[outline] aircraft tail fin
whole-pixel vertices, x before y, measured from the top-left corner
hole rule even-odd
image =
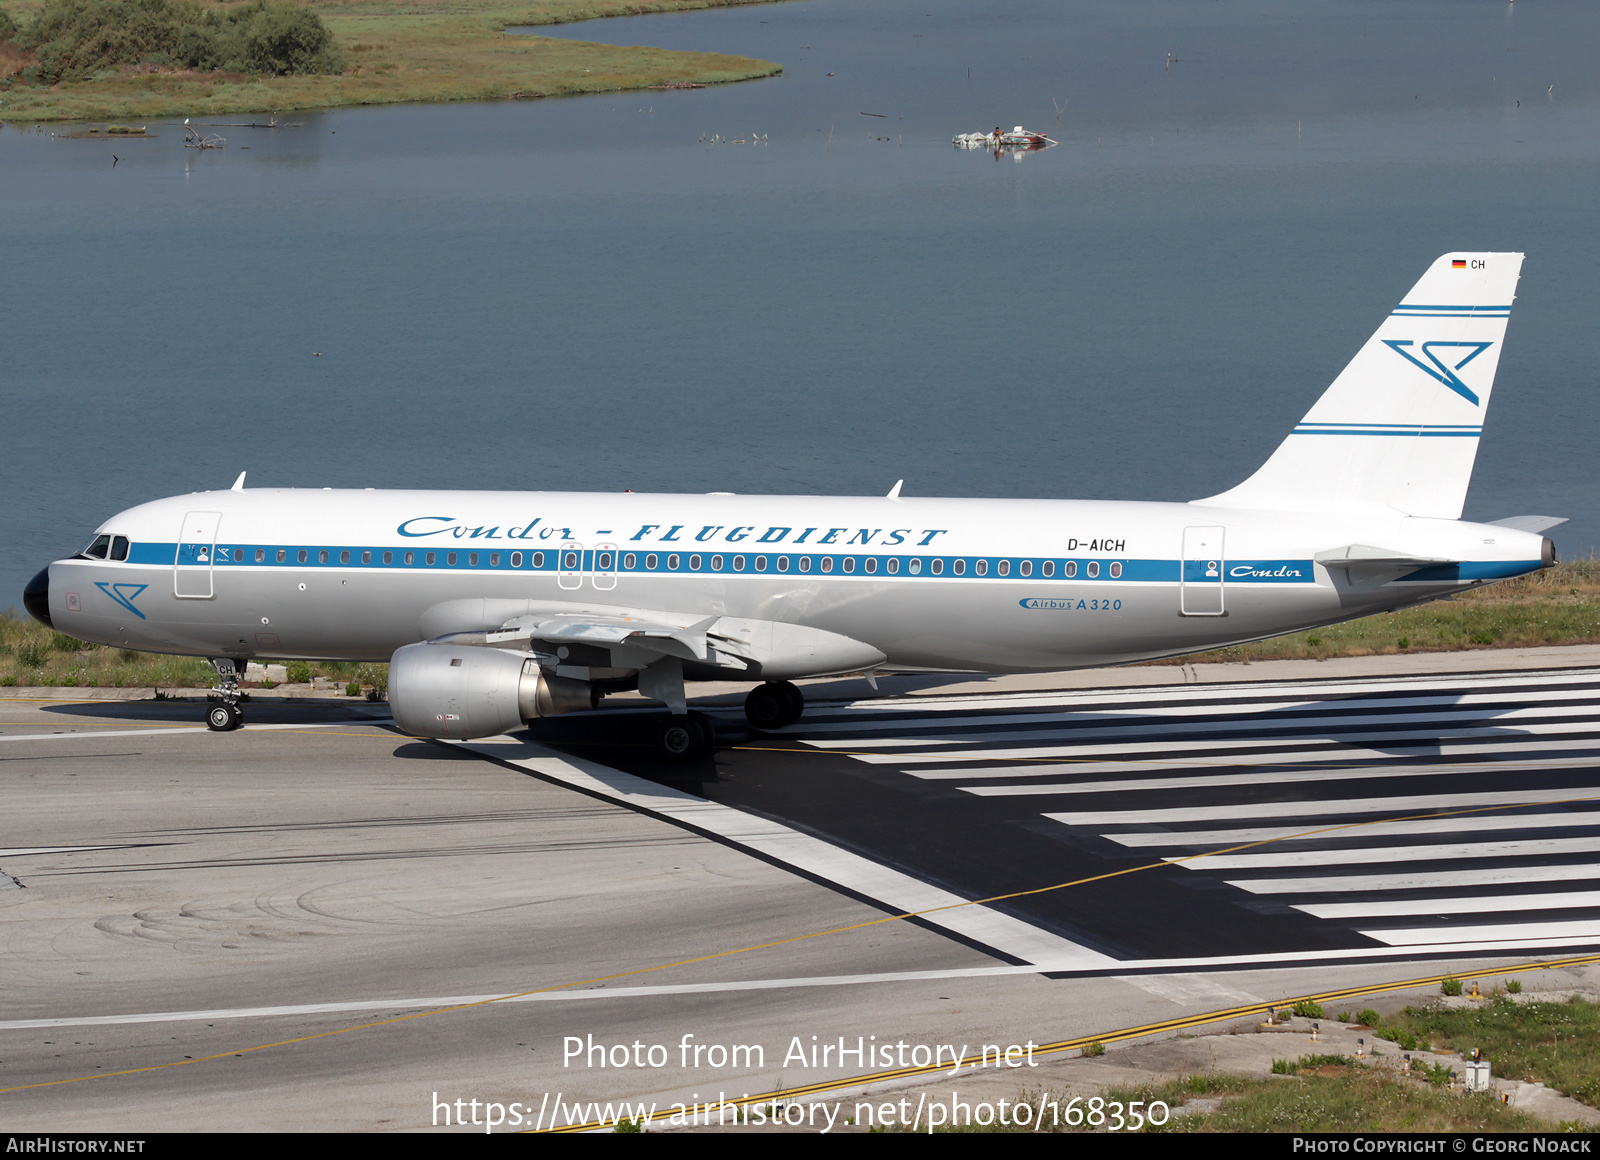
[[[1195,502],[1208,505],[1283,510],[1347,512],[1387,509],[1418,517],[1460,518],[1523,258],[1521,253],[1451,253],[1438,258],[1256,474],[1227,492]]]

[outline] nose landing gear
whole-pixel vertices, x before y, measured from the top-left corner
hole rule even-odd
[[[224,657],[209,659],[217,674],[219,683],[209,691],[220,700],[209,707],[206,719],[207,727],[213,731],[232,731],[239,728],[243,720],[243,713],[239,703],[240,695],[238,679],[246,662],[241,659]]]

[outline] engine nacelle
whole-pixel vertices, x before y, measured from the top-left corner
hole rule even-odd
[[[543,674],[535,659],[523,653],[481,646],[426,642],[403,646],[391,656],[388,697],[396,724],[408,734],[437,738],[468,739],[501,734],[519,728],[534,718],[589,708],[593,703],[589,683]]]

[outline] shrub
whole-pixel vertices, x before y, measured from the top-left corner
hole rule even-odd
[[[1286,1059],[1273,1059],[1271,1063],[1271,1074],[1293,1075],[1297,1073],[1299,1069],[1296,1063]]]
[[[1513,994],[1520,994],[1522,990],[1522,982],[1518,979],[1507,979],[1505,982],[1505,988],[1508,993]]]
[[[359,697],[362,693],[360,682],[352,680],[347,685],[345,691],[346,695],[350,697]]]
[[[0,43],[15,39],[18,32],[18,27],[9,13],[0,8]]]
[[[82,78],[116,65],[150,63],[207,71],[219,69],[276,75],[341,71],[344,61],[332,44],[332,35],[316,13],[292,3],[263,1],[230,9],[205,9],[187,0],[49,0],[17,38],[19,44],[37,50],[38,62],[24,71],[27,79],[52,84],[62,80]]]
[[[1101,1041],[1093,1041],[1085,1046],[1082,1050],[1083,1057],[1094,1057],[1103,1056],[1106,1052],[1106,1047]]]
[[[15,647],[15,655],[19,663],[25,667],[32,668],[38,668],[47,662],[49,650],[43,645],[36,643],[24,643]]]
[[[1302,1000],[1295,1003],[1293,1010],[1293,1014],[1298,1017],[1321,1020],[1326,1017],[1324,1009],[1314,1001],[1308,1000]]]
[[[286,677],[289,683],[304,684],[311,682],[311,671],[308,663],[301,661],[289,662],[286,668]]]
[[[1362,1009],[1356,1016],[1356,1022],[1367,1027],[1376,1028],[1381,1025],[1381,1017],[1377,1011],[1370,1009]]]
[[[1460,979],[1453,977],[1446,977],[1441,982],[1441,993],[1447,996],[1461,996],[1463,989],[1463,985]]]

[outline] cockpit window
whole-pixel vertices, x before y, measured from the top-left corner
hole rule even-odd
[[[84,551],[83,555],[96,559],[105,559],[110,546],[111,539],[110,535],[103,534],[96,537]]]
[[[130,543],[126,536],[113,536],[110,550],[109,559],[113,561],[125,561],[128,556]]]

